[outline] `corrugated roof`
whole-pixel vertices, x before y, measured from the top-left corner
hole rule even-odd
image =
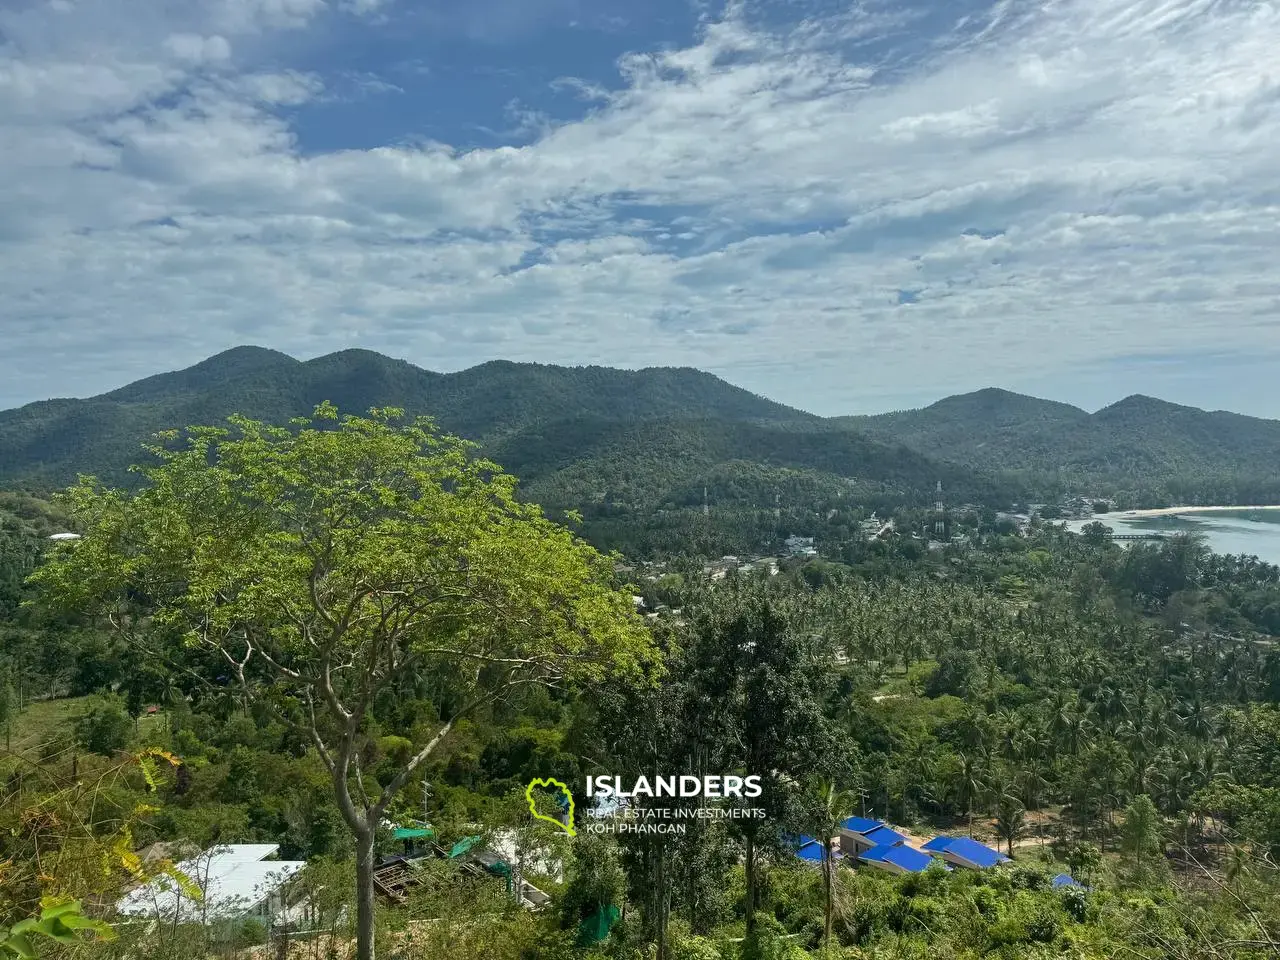
[[[800,846],[795,855],[800,859],[812,862],[821,862],[823,858],[823,846],[818,840],[813,840]]]
[[[886,844],[891,845],[901,844],[907,840],[905,836],[885,824],[865,834],[866,839],[870,840],[878,845]]]
[[[884,825],[883,821],[862,817],[852,816],[841,822],[841,829],[864,835],[877,828]]]
[[[922,849],[931,852],[941,852],[947,848],[956,838],[944,836],[938,836],[929,841],[922,846]]]
[[[945,853],[979,867],[990,867],[1009,860],[1007,856],[971,838],[963,837],[952,839],[945,847]]]
[[[211,848],[200,855],[177,864],[176,869],[204,892],[203,900],[197,903],[184,896],[173,878],[162,876],[131,892],[116,905],[121,914],[184,919],[190,921],[234,917],[253,907],[307,865],[302,861],[274,861],[264,859],[277,851],[279,846],[268,844],[237,844]]]
[[[924,872],[933,861],[929,855],[905,846],[881,844],[862,854],[859,859],[872,864],[879,863],[886,863],[891,864],[909,872]]]

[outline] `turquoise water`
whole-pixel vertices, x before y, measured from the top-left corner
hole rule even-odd
[[[1280,511],[1241,511],[1237,512],[1184,513],[1174,516],[1149,517],[1130,519],[1120,519],[1107,515],[1100,515],[1094,518],[1112,528],[1115,533],[1164,532],[1169,533],[1196,533],[1202,535],[1210,549],[1217,553],[1253,555],[1266,562],[1280,565]],[[1078,532],[1088,521],[1067,521],[1068,529]]]

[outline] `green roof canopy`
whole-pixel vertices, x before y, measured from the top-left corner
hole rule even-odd
[[[452,859],[462,855],[469,851],[473,846],[481,840],[481,837],[477,835],[463,838],[455,843],[449,852],[449,858]]]
[[[434,832],[430,827],[420,828],[409,828],[397,827],[393,833],[393,838],[397,840],[414,839],[433,836]]]
[[[580,945],[588,945],[598,943],[604,940],[608,937],[612,927],[620,917],[620,910],[615,906],[610,904],[600,908],[597,912],[586,918],[578,926],[578,940]]]

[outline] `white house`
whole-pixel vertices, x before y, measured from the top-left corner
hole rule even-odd
[[[803,537],[792,535],[786,539],[785,546],[788,552],[794,556],[813,556],[817,554],[814,544],[814,538],[810,537]]]
[[[301,918],[304,905],[289,900],[288,882],[307,865],[304,861],[270,860],[280,848],[271,844],[232,844],[212,847],[197,856],[176,864],[176,871],[204,894],[197,901],[187,897],[175,877],[163,875],[132,891],[117,903],[117,912],[124,916],[153,918],[176,922],[211,924],[255,918],[269,925]]]

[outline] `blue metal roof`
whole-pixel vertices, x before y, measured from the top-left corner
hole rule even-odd
[[[861,855],[859,859],[871,863],[878,862],[889,863],[909,872],[924,872],[933,861],[929,855],[905,846],[882,844],[872,848]]]
[[[948,847],[956,839],[945,836],[938,836],[924,844],[921,848],[927,851],[940,853]]]
[[[1074,887],[1082,886],[1070,876],[1066,874],[1058,874],[1051,879],[1051,885],[1053,888]]]
[[[906,837],[886,825],[882,825],[864,835],[867,839],[878,845],[886,844],[891,845],[901,844],[906,841]]]
[[[863,817],[852,816],[841,822],[841,828],[856,833],[864,835],[877,828],[884,825],[883,821],[876,820]]]
[[[803,860],[813,862],[821,862],[823,858],[823,846],[818,840],[812,840],[802,845],[796,852],[797,857]]]
[[[951,839],[943,848],[933,848],[928,844],[924,845],[931,850],[937,852],[944,850],[948,854],[979,867],[991,867],[1010,859],[996,850],[970,838],[963,837]]]

